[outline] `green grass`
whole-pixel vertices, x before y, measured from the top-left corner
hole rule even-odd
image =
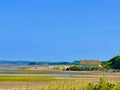
[[[42,81],[46,81],[53,80],[55,78],[51,76],[0,76],[0,82],[29,82]]]

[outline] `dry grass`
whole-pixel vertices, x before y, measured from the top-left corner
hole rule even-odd
[[[0,76],[0,90],[89,90],[87,89],[90,88],[92,89],[89,89],[90,90],[96,90],[94,89],[93,88],[98,86],[94,86],[94,85],[99,83],[99,79],[102,77],[108,82],[113,83],[109,85],[111,85],[111,87],[109,86],[111,88],[110,90],[119,90],[120,86],[120,77],[117,73],[116,75],[112,74],[114,75],[105,75],[107,76],[99,75],[90,75],[89,77],[83,76],[79,77],[81,76],[71,77],[59,77],[43,76]],[[105,87],[109,87],[107,86],[105,86],[110,84],[104,83],[100,86]],[[114,86],[116,87],[112,88],[112,84],[116,85]],[[103,90],[108,90],[106,89],[100,89]],[[99,88],[98,90],[100,90]],[[90,83],[92,84],[89,84]]]

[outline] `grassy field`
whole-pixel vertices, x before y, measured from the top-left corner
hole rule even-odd
[[[0,74],[0,90],[120,90],[120,73],[107,72],[93,71],[68,71],[50,70],[37,70],[21,69],[9,70],[9,68],[6,69],[2,68],[0,69],[2,74]]]
[[[33,82],[46,81],[52,80],[56,77],[50,76],[0,76],[0,82]]]
[[[111,73],[111,74],[109,73],[105,75],[99,75],[94,73],[94,75],[84,76],[67,77],[48,76],[41,75],[43,76],[35,75],[1,75],[0,78],[0,90],[120,90],[120,78],[119,73]]]

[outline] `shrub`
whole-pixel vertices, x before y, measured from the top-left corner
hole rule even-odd
[[[80,66],[78,65],[73,65],[75,66],[70,66],[72,67],[65,69],[67,70],[78,71],[80,70]]]
[[[117,90],[115,88],[115,84],[113,84],[106,82],[106,80],[102,78],[100,78],[100,80],[98,84],[89,83],[85,89],[86,90]]]

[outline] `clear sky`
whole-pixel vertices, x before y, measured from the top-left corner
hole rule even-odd
[[[0,59],[21,60],[26,60],[49,61],[70,61],[84,59],[93,59],[108,60],[114,56],[120,54],[120,0],[0,0]]]

